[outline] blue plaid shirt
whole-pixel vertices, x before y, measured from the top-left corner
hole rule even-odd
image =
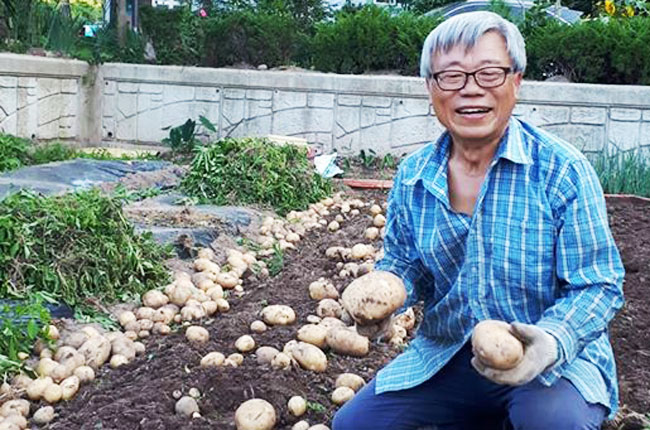
[[[442,368],[470,337],[474,324],[486,318],[535,324],[552,334],[558,342],[560,360],[537,378],[548,387],[561,377],[568,378],[588,402],[601,404],[609,408],[611,418],[618,408],[618,391],[614,358],[606,327],[623,303],[622,288],[624,269],[609,228],[603,192],[593,168],[583,154],[568,143],[518,119],[512,118],[486,175],[472,216],[456,212],[450,207],[447,185],[447,169],[450,138],[448,133],[406,158],[401,164],[390,195],[384,244],[385,255],[375,268],[393,273],[403,278],[408,294],[407,306],[421,299],[424,304],[424,319],[408,349],[379,372],[376,383],[376,393],[410,388],[426,381]]]

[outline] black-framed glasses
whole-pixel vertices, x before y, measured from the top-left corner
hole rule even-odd
[[[470,76],[473,76],[478,86],[482,88],[494,88],[503,85],[508,74],[512,72],[511,67],[489,66],[470,72],[466,72],[458,70],[447,70],[435,73],[432,76],[441,90],[450,91],[462,90],[466,85]]]

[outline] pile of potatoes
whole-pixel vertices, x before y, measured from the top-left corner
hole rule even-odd
[[[237,430],[272,430],[277,420],[276,412],[272,404],[263,399],[257,398],[253,398],[242,403],[237,409],[235,413],[235,422]],[[297,417],[301,416],[306,412],[307,406],[306,400],[300,396],[294,396],[289,399],[287,406],[290,412]],[[301,420],[292,426],[292,430],[330,430],[325,424],[317,424],[311,427],[306,420]]]

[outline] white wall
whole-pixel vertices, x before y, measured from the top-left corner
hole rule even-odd
[[[162,128],[179,125],[189,119],[204,115],[218,127],[218,136],[254,136],[277,134],[303,137],[328,152],[334,150],[346,154],[357,154],[359,150],[371,148],[379,154],[409,152],[434,139],[442,132],[442,128],[432,114],[423,81],[419,78],[393,76],[368,76],[164,66],[109,64],[94,69],[83,62],[6,54],[0,54],[0,129],[13,134],[41,139],[73,139],[88,143],[157,143],[169,133]],[[650,87],[531,82],[524,82],[515,114],[565,138],[585,152],[648,150],[650,146]]]

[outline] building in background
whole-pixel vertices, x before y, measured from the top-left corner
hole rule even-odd
[[[152,0],[152,6],[156,7],[160,6],[164,6],[170,8],[170,9],[181,5],[181,1],[179,0]]]

